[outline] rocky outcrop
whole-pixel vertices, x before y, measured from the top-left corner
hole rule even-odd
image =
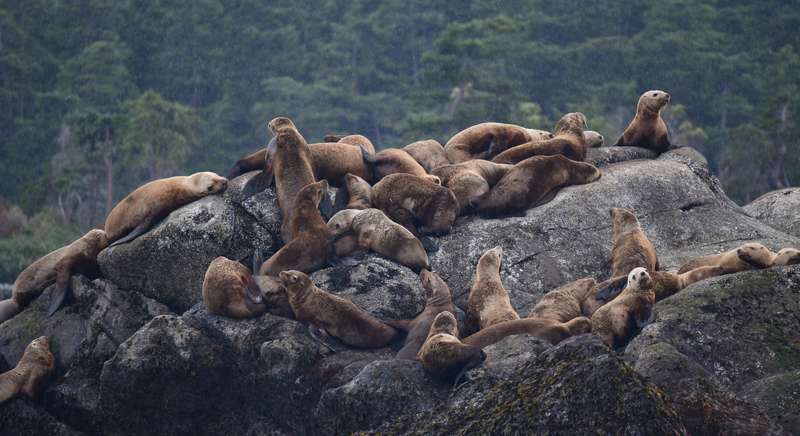
[[[210,196],[177,210],[146,234],[99,257],[105,279],[91,281],[79,276],[71,278],[74,294],[52,318],[44,318],[51,292],[47,291],[18,316],[0,326],[0,371],[14,367],[32,337],[50,336],[58,371],[39,404],[16,400],[0,406],[1,434],[49,433],[40,425],[59,425],[59,431],[96,435],[165,434],[347,434],[358,431],[437,433],[472,432],[573,433],[592,428],[602,433],[677,434],[782,434],[777,422],[792,430],[797,427],[797,372],[800,368],[798,266],[739,273],[698,283],[656,305],[656,319],[620,354],[607,348],[594,334],[584,334],[555,345],[526,335],[508,338],[485,349],[487,360],[466,374],[467,381],[456,388],[428,374],[419,362],[392,359],[394,347],[371,350],[349,349],[336,353],[311,338],[304,324],[267,313],[253,319],[235,320],[187,309],[201,300],[202,279],[209,263],[220,254],[249,266],[255,248],[269,256],[277,249],[281,221],[272,188],[242,202],[241,188],[252,172],[232,181],[224,195]],[[544,294],[570,281],[594,275],[610,253],[615,236],[608,209],[617,206],[635,213],[658,254],[662,269],[673,269],[692,258],[732,249],[747,242],[761,242],[772,250],[800,244],[800,239],[753,218],[729,201],[697,152],[685,147],[654,158],[647,149],[606,147],[586,157],[602,168],[602,178],[590,184],[564,188],[555,199],[520,216],[493,220],[472,216],[460,217],[450,234],[434,238],[441,250],[429,254],[433,270],[449,284],[458,318],[462,318],[477,261],[484,252],[500,244],[505,251],[500,275],[517,312],[524,317]],[[359,257],[359,265],[326,268],[310,275],[319,288],[348,299],[367,311],[394,318],[412,318],[424,309],[426,296],[418,275],[396,262],[372,253]],[[5,422],[17,423],[9,432]]]
[[[800,238],[800,188],[788,188],[771,192],[762,196],[743,207],[747,213],[765,223],[779,230]]]

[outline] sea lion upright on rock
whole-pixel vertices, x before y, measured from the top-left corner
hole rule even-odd
[[[228,181],[212,172],[202,172],[187,176],[179,176],[154,181],[146,184],[135,190],[119,203],[111,212],[107,218],[105,225],[105,231],[111,247],[128,242],[143,234],[149,230],[151,226],[182,206],[209,195],[220,193],[226,190]]]
[[[203,302],[208,311],[214,314],[231,318],[252,318],[265,312],[267,308],[259,288],[253,279],[251,271],[239,263],[220,256],[212,261],[205,274],[202,290]]]
[[[372,208],[372,185],[360,177],[348,173],[345,177],[345,185],[337,191],[333,207],[334,214],[346,209],[353,209],[362,210]]]
[[[430,139],[431,140],[418,141],[403,147],[402,150],[406,152],[425,169],[426,172],[430,174],[432,170],[440,166],[450,164],[445,153],[443,146],[437,141]]]
[[[610,208],[610,214],[615,228],[615,241],[610,256],[602,266],[596,277],[598,281],[625,276],[633,269],[641,266],[649,271],[655,271],[659,269],[658,257],[652,245],[642,231],[637,217],[632,213],[626,210],[618,208]]]
[[[428,372],[435,377],[454,382],[454,389],[458,384],[459,380],[463,377],[467,370],[474,368],[484,361],[486,357],[485,353],[478,347],[462,344],[458,338],[458,326],[454,315],[450,312],[444,311],[436,315],[427,337],[418,354],[413,360],[421,361]]]
[[[584,128],[586,124],[586,117],[580,112],[566,114],[555,126],[555,137],[548,140],[531,142],[519,145],[507,150],[493,158],[491,162],[514,165],[532,156],[545,156],[562,155],[574,161],[585,161],[587,150],[586,139],[584,135]]]
[[[465,338],[478,331],[502,322],[521,319],[511,305],[508,294],[503,285],[499,274],[503,251],[502,247],[498,246],[487,251],[479,260],[468,300],[468,308],[459,330],[461,338]]]
[[[522,212],[536,205],[545,203],[553,199],[558,191],[563,187],[569,185],[589,183],[601,178],[601,171],[590,164],[573,161],[561,155],[554,156],[535,156],[527,159],[514,166],[490,191],[469,200],[471,205],[486,218],[493,218]]]
[[[444,147],[447,159],[452,164],[458,164],[473,159],[489,159],[512,147],[532,141],[550,139],[555,136],[548,132],[532,129],[527,129],[517,125],[497,123],[483,123],[468,128],[458,133],[447,142]]]
[[[45,385],[57,368],[55,358],[50,351],[50,342],[47,337],[43,336],[32,341],[26,348],[23,356],[14,369],[0,375],[0,405],[19,396],[23,396],[32,399],[37,399],[43,390]]]
[[[652,308],[654,304],[655,296],[652,289],[653,283],[647,270],[639,267],[632,270],[628,276],[627,287],[617,298],[598,309],[591,318],[592,332],[597,334],[609,345],[615,348],[623,346],[630,338],[636,328],[641,328],[652,322],[654,315]]]
[[[652,90],[644,93],[639,100],[635,117],[629,126],[613,146],[630,146],[646,148],[654,151],[660,154],[679,147],[671,144],[666,126],[660,116],[661,109],[671,100],[669,94],[658,90]]]
[[[458,201],[461,216],[472,212],[472,206],[468,203],[470,199],[481,195],[489,191],[491,187],[497,184],[507,172],[511,170],[512,165],[500,164],[481,159],[476,159],[453,165],[445,165],[436,168],[430,173],[439,177],[443,186],[451,190]]]
[[[363,348],[379,348],[387,345],[395,339],[397,331],[393,328],[373,318],[361,310],[352,302],[323,291],[316,287],[308,276],[299,271],[281,271],[280,278],[286,290],[291,305],[297,320],[307,325],[312,336],[317,340],[325,344],[334,351],[337,351],[333,344],[335,342],[331,337],[336,337],[348,345]]]
[[[773,262],[773,255],[766,247],[759,243],[749,243],[724,253],[697,258],[685,263],[679,268],[678,273],[681,274],[693,270],[702,266],[721,266],[726,274],[742,271],[767,268],[772,266]]]
[[[51,284],[56,283],[56,285],[46,317],[50,316],[59,308],[70,289],[70,278],[72,274],[79,273],[86,275],[91,278],[96,278],[101,276],[96,259],[98,253],[110,245],[104,230],[94,229],[68,246],[59,249],[43,257],[32,264],[19,275],[12,288],[12,298],[0,302],[0,323],[14,317],[27,307],[33,299],[39,296]]]

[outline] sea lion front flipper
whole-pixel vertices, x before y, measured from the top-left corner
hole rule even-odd
[[[455,389],[458,385],[459,381],[465,374],[468,370],[476,367],[486,359],[486,356],[483,350],[473,347],[471,348],[477,349],[479,353],[472,353],[472,355],[462,369],[457,375],[454,382],[453,389]]]
[[[332,213],[334,215],[340,211],[345,209],[350,201],[350,193],[345,184],[341,188],[339,188],[336,194],[335,199],[333,204]]]
[[[51,299],[51,303],[45,317],[50,317],[55,313],[63,302],[70,289],[70,280],[72,269],[75,262],[70,260],[68,257],[60,261],[57,267],[57,278],[54,292]]]
[[[333,202],[330,196],[329,192],[326,191],[322,197],[318,206],[318,211],[319,209],[320,214],[326,218],[326,220],[330,219],[333,215],[332,213],[333,209]]]
[[[311,324],[308,328],[311,336],[315,341],[319,342],[327,347],[336,354],[349,348],[339,339],[331,336],[324,328],[315,324]]]
[[[11,298],[1,301],[0,302],[0,324],[12,318],[22,312],[17,310]]]
[[[654,312],[652,308],[642,308],[644,309],[637,310],[634,315],[634,320],[637,327],[642,328],[648,325],[653,322],[654,316]]]
[[[271,186],[274,178],[274,174],[271,165],[266,165],[263,171],[255,176],[254,176],[247,181],[242,190],[242,199],[245,200],[263,191],[267,188]]]
[[[109,245],[109,254],[113,254],[113,247],[130,241],[147,232],[147,231],[155,222],[157,217],[152,210],[150,214],[149,212],[142,220],[129,234],[122,238]]]
[[[263,256],[263,253],[261,249],[255,249],[253,259],[253,264],[252,275],[258,275],[261,267],[265,260]]]
[[[417,237],[422,244],[424,249],[428,252],[434,252],[439,250],[439,246],[434,242],[427,236],[420,233]]]
[[[196,304],[190,308],[187,312],[191,314],[193,314],[201,310],[206,308],[204,301],[201,300],[201,301]]]
[[[488,160],[491,160],[492,155],[494,154],[494,150],[497,144],[497,143],[493,138],[490,144],[485,153],[485,156],[481,158]]]
[[[563,187],[559,186],[552,189],[545,194],[533,207],[536,207],[547,203],[553,200],[557,194],[562,188]]]
[[[627,287],[628,278],[626,275],[615,280],[599,290],[595,295],[595,300],[602,300],[606,301],[613,296]]]

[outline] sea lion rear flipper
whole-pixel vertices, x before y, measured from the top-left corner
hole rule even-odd
[[[563,187],[559,186],[552,189],[545,194],[533,207],[536,207],[547,203],[553,200],[557,194],[562,188]]]
[[[345,209],[350,201],[350,193],[345,184],[341,188],[339,188],[336,194],[331,213],[334,215],[340,211]]]
[[[196,304],[190,308],[187,312],[190,314],[193,314],[201,310],[206,308],[204,301],[201,300],[201,301]]]
[[[125,243],[129,242],[139,236],[147,232],[147,231],[153,224],[156,220],[156,216],[154,214],[148,213],[142,220],[129,234],[122,238],[109,245],[109,254],[113,254],[113,247]]]
[[[257,249],[254,251],[253,262],[253,267],[252,274],[254,275],[258,275],[261,267],[265,260],[263,256],[263,253],[261,249]]]
[[[595,300],[602,300],[606,301],[613,296],[627,287],[628,278],[626,275],[615,280],[599,290],[595,295]]]
[[[318,206],[318,209],[321,215],[323,215],[326,219],[326,220],[330,219],[333,215],[332,213],[333,209],[333,202],[330,196],[329,192],[326,191],[323,196]]]
[[[473,353],[469,360],[467,362],[462,369],[457,375],[454,382],[453,389],[455,389],[458,385],[459,381],[465,374],[468,370],[476,367],[486,359],[486,356],[483,350],[472,347],[477,349],[480,353]]]
[[[325,256],[325,262],[332,266],[354,266],[358,265],[358,261],[354,258],[349,256],[345,257],[340,257],[336,255],[335,251],[330,244]]]
[[[311,336],[315,341],[319,342],[327,347],[335,353],[349,349],[342,341],[337,338],[330,336],[324,328],[315,324],[311,324],[308,328]]]
[[[362,151],[362,154],[363,160],[373,165],[376,161],[376,156],[369,151],[362,143],[358,143]]]
[[[70,281],[72,266],[74,266],[74,262],[69,262],[69,259],[64,259],[58,264],[57,271],[57,278],[54,292],[51,299],[51,303],[45,317],[50,317],[55,313],[63,302],[70,289]]]
[[[12,318],[22,312],[17,310],[15,304],[14,306],[13,300],[9,298],[0,302],[0,325],[7,320]]]
[[[422,243],[424,249],[428,252],[434,252],[439,250],[439,246],[428,237],[426,235],[420,234],[417,236],[418,240]]]
[[[648,325],[653,322],[654,316],[654,312],[652,308],[644,308],[635,312],[634,316],[634,320],[637,327],[642,328]]]

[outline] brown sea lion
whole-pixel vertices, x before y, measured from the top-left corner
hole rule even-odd
[[[261,293],[267,306],[267,313],[292,319],[296,319],[295,318],[288,296],[282,282],[279,277],[255,275],[253,278]]]
[[[456,134],[445,144],[444,148],[448,161],[452,164],[457,164],[473,159],[490,159],[512,147],[532,141],[550,139],[555,136],[551,133],[539,130],[529,129],[516,125],[497,123],[483,123],[468,128]]]
[[[326,180],[304,186],[297,194],[293,207],[291,240],[263,264],[259,271],[259,275],[277,276],[281,271],[295,269],[310,273],[323,267],[330,249],[330,243],[333,237],[330,229],[322,218],[317,209],[320,201],[327,193],[328,185]]]
[[[411,359],[417,355],[429,335],[432,323],[438,314],[445,311],[454,314],[449,287],[441,278],[426,269],[421,271],[420,278],[427,295],[426,307],[418,316],[412,319],[398,320],[377,316],[376,318],[389,325],[407,333],[403,346],[395,355],[395,359]]]
[[[574,161],[585,161],[587,148],[584,132],[586,121],[584,114],[577,112],[565,115],[557,124],[555,128],[555,137],[551,139],[526,143],[511,148],[492,158],[492,162],[503,164],[509,164],[514,165],[532,156],[545,156],[562,155]]]
[[[642,267],[650,271],[659,271],[658,257],[652,245],[642,231],[637,217],[632,213],[626,210],[618,208],[610,208],[610,214],[615,228],[615,241],[610,256],[602,266],[596,278],[599,282],[609,278],[627,276],[630,271],[637,267]]]
[[[211,172],[202,172],[187,176],[179,176],[154,181],[146,184],[135,190],[119,203],[111,212],[107,218],[105,225],[105,231],[111,247],[128,242],[149,230],[151,226],[182,206],[206,196],[223,192],[227,187],[227,180]]]
[[[470,204],[475,208],[477,213],[482,213],[484,217],[491,218],[522,212],[536,205],[550,201],[563,186],[589,183],[601,178],[601,171],[590,164],[573,161],[563,156],[537,156],[526,159],[513,167],[490,191],[469,200]]]
[[[360,151],[360,146],[363,145],[370,153],[375,154],[375,150],[374,146],[369,139],[361,135],[350,135],[344,137],[339,140],[340,143],[356,146]]]
[[[366,314],[351,302],[318,289],[307,275],[299,271],[281,271],[280,278],[286,290],[291,305],[297,320],[308,326],[312,337],[322,342],[335,351],[331,336],[338,338],[348,345],[363,348],[379,348],[387,345],[395,339],[397,332],[394,328],[384,324]]]
[[[501,281],[499,274],[503,249],[498,246],[487,251],[480,259],[476,268],[476,273],[470,291],[468,302],[468,308],[460,326],[460,337],[465,338],[478,331],[502,322],[521,319],[511,305],[509,297]]]
[[[348,209],[339,212],[329,220],[328,225],[334,237],[353,231],[357,236],[357,247],[348,256],[354,256],[371,250],[381,255],[395,260],[417,272],[430,268],[428,256],[421,242],[406,228],[392,221],[379,209],[372,209],[360,210]]]
[[[678,147],[671,145],[666,126],[660,116],[661,109],[670,101],[670,95],[662,91],[652,90],[644,93],[639,100],[635,117],[629,126],[613,146],[632,146],[650,149],[660,154]]]
[[[446,165],[435,168],[431,174],[439,177],[443,186],[451,190],[458,201],[461,216],[468,214],[473,211],[468,199],[484,194],[489,191],[491,187],[497,184],[513,165],[498,164],[482,159],[476,159],[453,165]]]
[[[311,160],[315,181],[327,180],[331,186],[338,187],[344,186],[345,182],[345,176],[350,173],[359,177],[370,183],[373,181],[372,168],[362,159],[362,153],[360,148],[349,144],[341,143],[331,143],[327,144],[309,144],[309,149],[311,153]]]
[[[461,343],[458,338],[458,326],[454,315],[450,312],[444,311],[436,315],[427,337],[419,352],[413,360],[421,361],[428,372],[435,377],[454,382],[454,389],[458,384],[459,380],[463,377],[467,370],[474,368],[484,361],[486,357],[484,352],[480,348]]]
[[[443,146],[437,141],[431,139],[424,141],[417,141],[402,148],[402,150],[409,154],[412,158],[422,166],[426,172],[430,174],[432,170],[440,166],[450,164],[445,153]]]
[[[484,348],[512,335],[527,334],[549,341],[554,345],[569,337],[583,333],[591,332],[591,321],[584,317],[579,317],[564,323],[548,318],[527,318],[508,321],[493,325],[474,334],[462,340],[464,344],[475,346],[479,348]]]
[[[23,310],[51,284],[56,283],[56,285],[46,317],[51,316],[60,306],[70,289],[70,278],[72,274],[80,273],[92,278],[97,278],[101,276],[96,260],[97,254],[110,245],[104,230],[94,229],[68,246],[59,249],[39,259],[24,270],[17,278],[12,289],[12,298],[0,302],[0,323],[12,318]]]
[[[54,372],[56,368],[56,361],[50,350],[50,342],[47,337],[41,336],[30,343],[26,348],[24,354],[14,369],[0,375],[0,404],[20,396],[37,399]]]
[[[206,271],[202,289],[203,302],[207,310],[214,314],[231,318],[252,318],[265,312],[267,308],[259,288],[253,278],[251,271],[241,264],[220,256],[213,260]]]
[[[430,181],[434,183],[439,183],[438,177],[428,175],[424,168],[411,157],[407,152],[397,149],[387,149],[375,154],[370,153],[365,146],[362,150],[363,160],[371,166],[373,175],[374,183],[378,182],[388,175],[400,173],[410,174]]]
[[[777,253],[773,255],[772,266],[782,266],[800,264],[800,250],[792,248],[784,248]]]
[[[641,328],[652,322],[654,315],[652,308],[655,301],[655,295],[652,289],[653,283],[650,276],[645,268],[636,267],[628,275],[627,287],[617,298],[601,307],[591,317],[592,332],[597,334],[609,345],[616,349],[628,342],[636,327]]]
[[[741,271],[767,268],[772,266],[773,260],[773,255],[764,245],[757,243],[749,243],[724,253],[696,258],[685,263],[679,268],[678,273],[681,274],[693,270],[702,266],[721,266],[724,270],[724,274],[728,274]]]
[[[604,137],[596,131],[585,130],[584,135],[586,143],[586,148],[598,148],[604,146]]]
[[[586,294],[596,283],[593,278],[587,278],[574,281],[563,286],[559,289],[548,293],[542,299],[531,311],[527,318],[546,318],[553,319],[560,322],[567,322],[580,316],[581,312],[580,304]]]
[[[459,214],[459,208],[457,200],[452,192],[447,188],[409,174],[398,173],[389,175],[372,187],[372,202],[375,207],[381,209],[389,218],[405,227],[422,241],[427,250],[437,249],[434,243],[432,248],[431,241],[426,238],[421,238],[421,234],[432,234],[439,235],[449,233],[452,226]],[[416,222],[423,223],[420,227],[416,227]]]
[[[348,173],[345,177],[345,186],[339,189],[336,195],[333,209],[335,214],[344,209],[355,209],[360,210],[372,208],[372,185],[360,177]]]
[[[720,266],[705,266],[680,274],[663,271],[653,271],[649,273],[652,281],[652,287],[655,297],[655,303],[681,291],[686,287],[701,280],[721,275],[725,272]],[[584,314],[591,317],[598,308],[611,301],[618,296],[620,291],[624,290],[627,285],[628,275],[603,282],[598,286],[593,287],[585,297],[585,307]]]

